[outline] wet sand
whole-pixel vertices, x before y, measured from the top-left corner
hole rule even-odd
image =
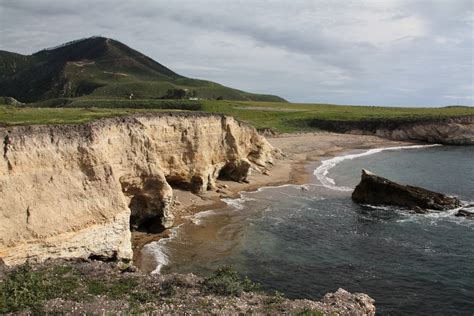
[[[253,173],[248,179],[248,183],[240,183],[229,181],[217,180],[218,189],[214,191],[209,191],[201,195],[197,195],[187,191],[176,189],[175,193],[176,201],[173,207],[176,218],[174,227],[191,220],[192,215],[202,211],[219,208],[227,205],[220,199],[238,197],[239,192],[256,190],[260,187],[287,184],[301,184],[308,183],[312,175],[313,170],[318,166],[321,161],[335,156],[344,152],[349,152],[355,150],[365,150],[375,148],[408,145],[415,143],[393,141],[374,136],[362,135],[339,134],[324,132],[312,133],[284,134],[266,138],[270,143],[282,151],[282,157],[276,160],[274,165],[268,174]],[[159,234],[132,232],[132,242],[134,253],[134,263],[143,270],[151,271],[152,262],[142,256],[140,252],[144,245],[153,241],[169,236],[171,230],[167,230]]]

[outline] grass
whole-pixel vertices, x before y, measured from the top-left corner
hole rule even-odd
[[[27,264],[21,266],[10,274],[3,282],[0,282],[0,313],[5,313],[14,312],[22,309],[29,308],[34,311],[40,312],[44,301],[55,298],[64,298],[75,299],[75,289],[79,286],[79,277],[71,268],[66,266],[60,267],[57,266],[52,268],[35,271]]]
[[[12,313],[29,310],[34,314],[44,314],[47,308],[46,303],[53,299],[61,299],[74,302],[91,304],[98,296],[110,301],[117,301],[128,305],[128,313],[145,312],[152,305],[167,301],[172,302],[175,296],[196,295],[183,293],[190,289],[199,290],[200,295],[216,294],[222,296],[239,296],[244,292],[255,291],[258,286],[245,277],[241,277],[236,271],[229,267],[220,268],[203,281],[197,282],[176,276],[161,282],[147,276],[125,273],[118,267],[97,264],[91,265],[84,263],[73,264],[65,263],[32,266],[27,263],[15,268],[0,279],[0,314]],[[204,305],[207,303],[201,300]]]
[[[138,279],[131,277],[112,277],[99,279],[89,276],[69,265],[54,265],[50,267],[42,267],[38,269],[34,269],[28,264],[24,264],[19,266],[16,270],[10,272],[4,280],[0,282],[0,314],[20,311],[25,309],[29,309],[35,313],[42,313],[46,301],[58,298],[79,302],[88,301],[93,297],[98,295],[105,296],[113,300],[125,300],[129,302],[131,309],[135,309],[141,304],[145,304],[156,299],[156,293],[143,288],[139,287]]]
[[[474,115],[474,107],[417,108],[365,106],[348,106],[324,104],[305,104],[274,102],[234,101],[201,100],[197,103],[184,100],[155,100],[151,99],[135,100],[94,98],[89,96],[75,99],[55,99],[39,104],[50,107],[38,108],[22,108],[0,105],[0,125],[54,124],[73,124],[89,122],[98,118],[126,115],[132,113],[161,111],[165,108],[188,110],[200,110],[210,113],[219,113],[233,116],[238,119],[248,122],[257,128],[270,128],[279,132],[291,132],[310,131],[315,129],[309,126],[308,122],[313,119],[350,121],[365,120],[389,120],[431,118],[453,117],[457,116]],[[62,104],[67,104],[67,108],[51,108]]]
[[[249,278],[240,276],[238,272],[234,270],[231,266],[226,266],[218,269],[207,278],[205,280],[204,284],[208,291],[219,295],[230,296],[240,296],[244,292],[248,292],[257,290],[259,288],[259,284],[253,283]]]
[[[325,104],[308,104],[265,102],[216,101],[204,101],[203,110],[207,112],[212,112],[226,114],[248,122],[257,128],[271,128],[280,132],[291,132],[306,131],[312,129],[307,125],[307,121],[312,119],[353,121],[362,120],[377,120],[384,119],[391,120],[448,117],[468,115],[474,115],[474,108],[469,107],[421,108],[386,107],[370,106],[348,106]]]
[[[121,108],[132,109],[162,109],[185,110],[193,111],[202,110],[202,102],[186,100],[173,100],[151,99],[131,99],[131,100],[124,98],[102,98],[85,97],[81,98],[61,98],[51,99],[31,104],[29,105],[32,107],[37,107],[42,108],[51,107],[55,108],[59,107],[70,108],[94,108],[117,109]]]
[[[17,108],[9,106],[0,105],[0,125],[10,126],[19,125],[50,124],[78,124],[85,123],[102,118],[128,115],[133,113],[148,112],[158,112],[169,111],[171,110],[153,109],[132,109],[122,108],[118,109],[104,108]]]
[[[44,50],[30,56],[25,56],[0,50],[0,95],[8,95],[27,102],[42,100],[46,98],[65,96],[76,97],[88,95],[102,98],[125,97],[132,93],[141,99],[150,98],[159,98],[165,95],[168,89],[187,89],[195,92],[202,98],[215,98],[222,97],[229,100],[286,101],[276,96],[255,94],[223,86],[213,82],[183,77],[160,64],[133,50],[118,41],[97,37],[72,42],[67,45],[48,50]]]

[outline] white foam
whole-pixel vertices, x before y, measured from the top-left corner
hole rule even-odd
[[[165,240],[163,239],[160,240],[155,242],[148,243],[142,248],[151,254],[152,254],[156,263],[155,269],[150,273],[154,274],[158,274],[160,273],[162,268],[169,263],[169,259],[168,255],[164,246],[164,243],[159,241]]]
[[[207,217],[212,216],[216,214],[216,211],[214,210],[207,210],[205,211],[199,212],[191,216],[191,222],[196,225],[201,225],[202,223],[202,219]]]
[[[430,212],[422,214],[416,214],[404,212],[405,218],[396,221],[401,223],[405,222],[409,222],[424,223],[432,226],[436,226],[440,223],[447,221],[454,223],[458,225],[474,228],[474,221],[468,218],[455,216],[455,215],[460,209],[464,208],[462,207],[457,208],[445,211],[441,211],[431,210]]]
[[[371,149],[361,153],[339,156],[326,160],[322,161],[321,165],[314,171],[314,174],[323,186],[330,189],[340,191],[352,191],[352,188],[337,185],[334,179],[328,176],[329,170],[336,166],[339,163],[345,160],[352,160],[356,158],[362,157],[390,150],[399,150],[410,149],[425,148],[429,147],[442,146],[437,144],[432,145],[411,145],[407,146],[387,147]]]
[[[233,199],[229,198],[225,198],[221,200],[223,201],[228,205],[232,207],[237,210],[243,210],[244,208],[245,199],[241,198],[237,198]]]
[[[171,231],[169,238],[163,238],[157,241],[150,242],[143,247],[143,250],[147,252],[152,255],[156,263],[156,267],[150,274],[159,274],[164,266],[169,265],[169,257],[166,246],[168,242],[176,237],[178,229],[182,224],[169,230]]]

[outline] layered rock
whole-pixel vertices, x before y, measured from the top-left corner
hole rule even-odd
[[[369,134],[391,139],[404,141],[408,140],[421,141],[429,143],[435,143],[451,145],[474,145],[474,116],[463,116],[461,117],[435,118],[405,119],[379,120],[379,119],[368,120],[348,121],[326,120],[315,119],[308,122],[311,126],[339,133],[362,134]]]
[[[443,194],[427,190],[422,188],[406,185],[402,185],[376,175],[366,170],[362,170],[361,182],[356,187],[352,194],[352,199],[358,203],[376,205],[392,205],[410,208],[418,212],[425,212],[428,210],[447,210],[460,207],[462,203],[456,198],[447,196]]]
[[[92,255],[125,258],[131,258],[130,224],[136,228],[146,224],[149,219],[160,218],[164,228],[173,225],[173,185],[198,193],[215,188],[216,177],[226,176],[236,180],[244,180],[252,170],[264,171],[271,164],[275,150],[253,127],[226,116],[198,114],[175,114],[139,115],[123,118],[105,119],[82,125],[30,126],[10,128],[13,144],[9,146],[7,157],[0,162],[0,255],[7,264],[20,263],[28,257],[37,261],[52,257],[86,257]],[[0,134],[5,134],[5,129],[0,129]]]

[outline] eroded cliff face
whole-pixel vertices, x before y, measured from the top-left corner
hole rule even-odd
[[[215,180],[220,176],[240,181],[245,179],[252,170],[263,171],[270,165],[276,152],[268,142],[252,127],[226,116],[189,114],[159,114],[107,119],[83,125],[10,127],[13,144],[9,147],[6,158],[0,161],[0,255],[7,264],[21,263],[28,258],[40,261],[48,258],[101,256],[128,259],[132,257],[130,238],[130,226],[137,228],[158,217],[165,228],[173,225],[173,185],[198,193],[215,188]],[[2,135],[6,133],[6,129],[0,129]]]
[[[395,140],[411,140],[450,145],[474,145],[474,116],[466,116],[462,117],[440,118],[411,119],[375,120],[345,121],[313,120],[309,122],[311,126],[334,132],[356,134],[371,134]]]

